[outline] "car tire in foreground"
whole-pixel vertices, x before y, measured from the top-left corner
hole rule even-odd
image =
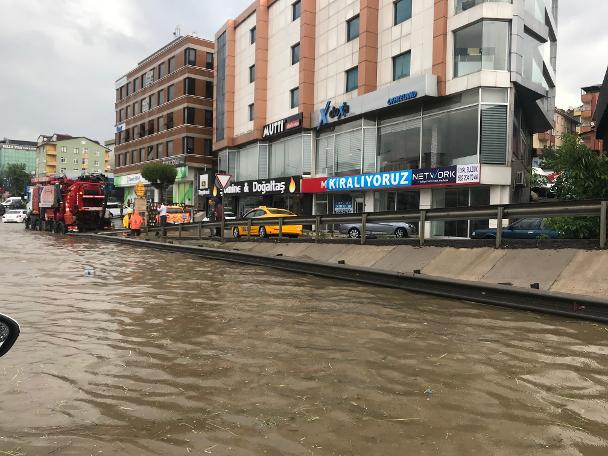
[[[361,234],[359,229],[354,227],[353,227],[348,230],[348,237],[351,238],[360,238],[360,236]]]
[[[402,227],[397,227],[399,228],[396,228],[394,233],[396,238],[406,238],[408,237],[408,233],[406,228]]]

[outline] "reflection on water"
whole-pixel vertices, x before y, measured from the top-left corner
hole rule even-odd
[[[439,455],[605,455],[608,450],[607,330],[604,326],[341,282],[73,238],[25,232],[20,225],[0,226],[0,310],[17,318],[23,331],[13,350],[0,361],[0,452],[21,448],[22,454],[219,455]],[[94,276],[83,273],[88,265],[96,270]]]

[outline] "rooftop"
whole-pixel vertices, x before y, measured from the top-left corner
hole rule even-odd
[[[15,140],[13,139],[3,138],[5,139],[0,140],[0,144],[9,144],[14,145],[27,146],[36,147],[36,142],[34,141]]]

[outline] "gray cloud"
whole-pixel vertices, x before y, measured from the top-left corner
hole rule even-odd
[[[102,141],[113,138],[114,107],[114,81],[133,67],[142,59],[171,40],[174,28],[179,24],[183,34],[195,32],[201,37],[212,39],[216,31],[228,18],[234,17],[250,4],[252,0],[173,0],[1,0],[0,57],[2,64],[0,75],[0,136],[35,140],[40,133],[60,132],[88,136]],[[558,64],[558,106],[565,107],[580,104],[580,86],[601,82],[608,63],[608,30],[604,23],[608,13],[608,2],[604,0],[560,0]]]

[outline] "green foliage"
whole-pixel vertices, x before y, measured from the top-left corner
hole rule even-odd
[[[30,184],[30,176],[26,170],[26,164],[9,164],[0,170],[0,186],[4,187],[11,195],[18,196],[22,195],[25,191],[25,187]]]
[[[141,172],[142,177],[151,183],[156,188],[160,190],[162,196],[167,188],[174,183],[177,175],[177,169],[171,165],[160,163],[150,163],[143,166]]]
[[[562,137],[563,143],[559,148],[547,150],[544,159],[544,167],[560,174],[554,183],[554,189],[557,198],[564,200],[575,199],[608,199],[608,157],[604,155],[599,155],[585,146],[577,135],[567,134]],[[547,224],[563,233],[565,237],[574,238],[593,238],[599,236],[599,217],[584,218],[568,217],[551,218]]]

